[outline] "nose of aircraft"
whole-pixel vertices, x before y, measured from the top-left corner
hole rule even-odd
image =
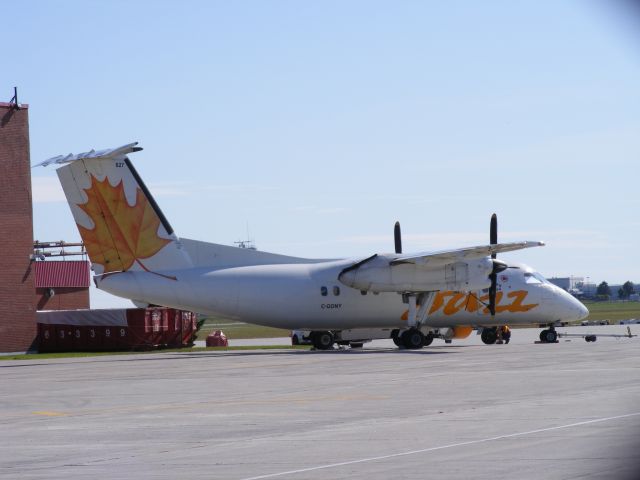
[[[562,289],[558,289],[560,302],[562,303],[564,314],[562,320],[568,322],[579,321],[585,318],[589,315],[589,310],[577,299]]]
[[[583,304],[579,300],[575,299],[578,304],[579,316],[578,320],[581,320],[587,317],[590,313],[587,307]]]

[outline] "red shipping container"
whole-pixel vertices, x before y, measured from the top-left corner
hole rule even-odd
[[[130,343],[130,339],[128,333],[128,326],[116,326],[113,331],[115,335],[116,350],[127,350],[132,349],[132,345]]]
[[[197,325],[195,319],[195,315],[193,312],[185,311],[178,311],[182,318],[182,346],[189,346],[193,344],[193,339],[196,329]]]
[[[146,349],[162,346],[180,347],[190,344],[195,328],[195,313],[159,307],[147,309],[119,309],[56,311],[43,311],[37,312],[40,351],[106,351]]]
[[[116,331],[117,327],[111,326],[101,326],[102,332],[102,336],[103,340],[102,345],[104,351],[113,351],[117,350],[118,343],[117,342]]]
[[[143,349],[155,346],[152,333],[147,327],[147,319],[148,315],[146,310],[129,310],[127,317],[129,340],[131,348],[136,349]]]
[[[163,346],[167,343],[169,332],[169,317],[167,309],[154,308],[147,310],[145,320],[145,331],[151,334],[151,341],[154,345]]]
[[[182,330],[182,322],[177,310],[169,309],[166,311],[168,319],[168,330],[165,336],[164,341],[165,345],[169,347],[173,347],[180,346]]]
[[[61,352],[67,352],[74,351],[72,328],[70,325],[55,325],[56,343],[56,351]]]
[[[103,349],[103,332],[101,327],[93,326],[87,326],[86,329],[86,340],[85,340],[87,351],[99,351]]]
[[[87,340],[86,327],[81,325],[75,325],[70,327],[72,336],[73,348],[74,351],[87,351],[88,348],[86,338]]]
[[[38,324],[39,352],[55,352],[57,347],[55,327],[53,325],[45,324]]]

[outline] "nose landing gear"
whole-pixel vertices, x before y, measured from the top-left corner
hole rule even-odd
[[[556,343],[557,341],[558,335],[554,327],[550,326],[549,328],[541,331],[539,337],[541,342],[544,343]]]
[[[489,345],[491,344],[495,344],[497,340],[497,327],[494,327],[490,328],[483,328],[481,334],[481,339],[484,343]]]

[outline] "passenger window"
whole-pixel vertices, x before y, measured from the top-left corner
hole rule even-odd
[[[335,296],[339,296],[340,294],[340,287],[338,286],[334,286],[333,289],[333,293]]]
[[[321,289],[321,294],[322,296],[326,296],[328,295],[328,291],[326,286],[322,286]]]

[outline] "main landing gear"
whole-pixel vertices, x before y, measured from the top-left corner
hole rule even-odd
[[[420,349],[431,344],[434,338],[433,334],[430,332],[425,335],[422,331],[416,328],[411,328],[400,333],[399,332],[392,336],[392,338],[396,346],[407,349],[414,350]]]
[[[312,345],[318,350],[328,350],[332,349],[335,341],[334,337],[332,333],[328,331],[314,331],[311,335]]]
[[[401,338],[403,346],[408,349],[419,349],[424,346],[425,338],[424,334],[420,330],[412,328],[402,333]]]
[[[549,328],[541,331],[539,337],[541,342],[544,343],[556,343],[557,341],[558,335],[556,331],[554,326],[550,326]]]
[[[422,348],[429,345],[433,342],[434,335],[431,331],[425,335],[419,327],[426,323],[428,312],[433,302],[434,296],[434,292],[422,292],[416,293],[412,292],[402,293],[403,302],[408,304],[407,321],[407,329],[403,331],[395,330],[391,337],[397,347],[414,350]]]

